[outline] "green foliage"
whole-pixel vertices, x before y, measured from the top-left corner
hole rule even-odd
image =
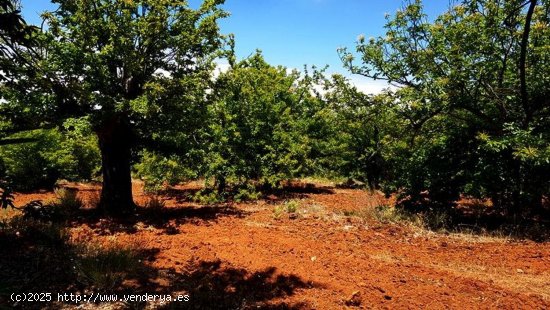
[[[209,110],[211,121],[209,131],[211,138],[207,156],[205,174],[207,178],[214,177],[219,193],[224,192],[231,184],[238,185],[254,180],[258,181],[260,185],[275,187],[283,180],[303,175],[311,169],[310,148],[307,131],[309,121],[308,116],[314,113],[314,98],[309,94],[310,88],[299,79],[299,73],[295,71],[290,73],[283,67],[274,67],[267,64],[259,52],[230,68],[228,72],[221,74],[217,79],[213,102]]]
[[[68,130],[65,134],[58,130],[35,130],[17,133],[10,137],[15,138],[32,138],[34,142],[11,144],[0,146],[0,160],[4,168],[4,176],[16,190],[31,190],[41,188],[52,188],[58,179],[79,180],[90,180],[98,170],[99,160],[99,153],[96,140],[90,133],[79,129],[77,121],[71,122],[67,121],[66,125]]]
[[[233,198],[237,202],[256,200],[260,198],[261,194],[261,192],[257,191],[255,187],[251,184],[249,183],[241,186],[237,188],[237,191]]]
[[[293,214],[297,213],[301,205],[300,201],[296,200],[288,200],[290,201],[285,201],[282,205],[278,205],[273,209],[274,217],[276,218],[280,218],[283,213]]]
[[[393,97],[389,94],[382,94],[375,96],[367,95],[359,91],[340,75],[334,75],[331,79],[321,78],[315,82],[323,86],[325,93],[319,96],[323,103],[323,109],[315,115],[316,125],[310,131],[315,138],[313,143],[316,166],[320,173],[327,173],[338,176],[357,179],[368,184],[370,188],[379,188],[388,178],[388,172],[387,163],[393,155],[390,151],[396,141],[395,137],[403,130],[403,122],[399,119]]]
[[[71,173],[61,177],[70,180],[91,180],[100,175],[101,157],[97,139],[92,129],[89,117],[77,118],[69,118],[64,122],[62,132],[63,138],[59,146],[60,149],[66,150],[70,153],[72,158],[71,169]]]
[[[43,15],[48,25],[44,31],[26,29],[13,5],[0,5],[0,9],[15,20],[15,31],[0,23],[0,98],[0,178],[10,181],[17,190],[51,187],[58,178],[74,180],[95,178],[102,158],[104,179],[116,199],[124,187],[129,199],[114,202],[131,206],[130,187],[114,183],[128,182],[131,163],[137,176],[145,181],[146,190],[153,192],[182,181],[205,178],[207,187],[193,198],[204,203],[217,203],[230,197],[238,201],[260,198],[261,192],[278,187],[283,180],[308,176],[347,177],[367,183],[369,187],[399,194],[400,204],[416,211],[452,207],[462,194],[490,198],[500,210],[520,214],[523,209],[541,210],[542,200],[550,194],[550,77],[550,28],[548,20],[549,2],[540,0],[518,1],[464,0],[430,22],[419,0],[411,2],[386,21],[386,36],[368,39],[360,36],[355,52],[340,50],[342,61],[351,72],[390,82],[396,89],[374,96],[363,94],[341,76],[325,77],[324,70],[298,71],[268,64],[259,52],[239,62],[235,60],[233,38],[220,36],[217,21],[228,15],[219,8],[223,1],[204,1],[196,11],[180,0],[84,1],[55,0],[60,9]],[[228,58],[230,69],[214,77],[215,58]],[[232,50],[222,51],[227,42]],[[32,129],[46,126],[59,129]]]
[[[164,185],[174,185],[180,182],[197,177],[197,172],[185,164],[180,157],[173,155],[167,157],[145,150],[141,154],[141,160],[134,167],[138,176],[144,180],[144,184],[146,192],[156,192],[163,189]]]
[[[291,201],[287,201],[284,206],[287,213],[293,213],[297,212],[300,205],[299,201],[293,200],[289,200]]]
[[[33,35],[36,31],[38,27],[27,25],[23,18],[22,18],[20,10],[18,10],[18,2],[14,0],[0,0],[0,43],[5,44],[20,44],[25,46],[29,46],[33,44]],[[0,68],[15,67],[16,65],[13,61],[9,61],[10,58],[15,58],[16,55],[5,49],[0,49]],[[5,80],[5,72],[0,72],[0,81]]]
[[[479,197],[490,196],[498,208],[517,213],[523,210],[540,210],[543,196],[550,192],[550,167],[548,159],[548,146],[550,142],[550,121],[548,106],[550,83],[548,78],[549,62],[550,31],[547,14],[550,4],[546,1],[501,2],[486,0],[474,1],[463,1],[430,23],[423,11],[421,1],[414,1],[388,19],[385,36],[367,40],[360,38],[356,50],[361,60],[361,65],[355,64],[355,55],[345,50],[340,51],[345,65],[353,72],[373,78],[386,80],[400,88],[396,93],[397,115],[403,129],[395,135],[387,156],[392,168],[387,190],[401,192],[401,197],[412,205],[424,209],[427,205],[450,206],[461,192]]]
[[[217,204],[230,200],[237,202],[256,200],[260,198],[262,194],[258,189],[254,183],[250,182],[251,183],[234,184],[229,188],[225,188],[224,192],[217,191],[209,187],[203,188],[205,189],[199,191],[192,196],[191,199],[199,203],[208,205]]]
[[[97,136],[101,152],[103,178],[105,189],[101,205],[116,212],[130,210],[133,206],[130,188],[130,168],[136,154],[146,148],[173,161],[171,155],[177,154],[183,161],[198,165],[204,156],[201,146],[205,141],[203,126],[207,114],[206,91],[212,88],[211,74],[215,66],[213,60],[219,56],[226,40],[219,33],[217,21],[227,15],[220,7],[222,0],[205,1],[196,9],[191,9],[186,1],[175,0],[93,1],[54,0],[58,7],[55,11],[42,14],[47,27],[35,34],[36,46],[31,48],[1,40],[0,49],[8,53],[0,55],[1,72],[10,82],[0,84],[1,97],[6,101],[0,105],[0,126],[15,130],[60,126],[68,119],[86,119]],[[65,173],[47,166],[47,159],[37,171],[46,176],[39,176],[47,183]],[[78,141],[74,140],[68,147],[79,149]],[[152,171],[154,185],[159,177],[157,171]],[[63,147],[59,158],[68,158]],[[90,153],[77,154],[83,158],[90,157]],[[13,61],[14,66],[3,65]],[[41,184],[25,185],[30,188]]]
[[[193,201],[195,201],[202,204],[209,205],[213,205],[218,204],[224,201],[227,197],[224,196],[213,190],[209,188],[206,188],[196,193],[191,197]]]
[[[0,157],[5,168],[5,177],[10,180],[13,186],[19,190],[29,190],[42,187],[52,187],[61,173],[61,170],[65,168],[62,163],[67,161],[68,157],[68,152],[59,151],[58,147],[61,137],[58,132],[37,130],[38,131],[25,132],[16,134],[15,138],[24,137],[31,137],[36,138],[37,142],[29,143],[8,145],[0,147]]]

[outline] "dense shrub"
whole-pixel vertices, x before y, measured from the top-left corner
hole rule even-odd
[[[51,188],[58,179],[79,180],[90,180],[98,170],[100,159],[96,141],[84,120],[71,120],[66,122],[64,130],[52,129],[26,131],[14,134],[10,138],[33,138],[34,142],[19,143],[0,146],[0,161],[4,171],[3,178],[8,179],[15,190],[31,190],[41,188]]]
[[[207,155],[205,175],[209,181],[212,177],[219,192],[223,192],[233,185],[244,184],[252,180],[256,180],[260,186],[277,187],[281,180],[302,176],[311,170],[311,149],[307,130],[311,115],[315,113],[314,99],[311,95],[309,85],[305,84],[297,71],[290,72],[284,67],[275,67],[266,63],[261,54],[257,54],[235,65],[227,72],[218,77],[216,90],[210,110],[210,124],[209,131],[211,138]]]
[[[149,192],[156,192],[163,189],[164,185],[173,185],[186,180],[192,179],[197,177],[198,173],[186,165],[179,156],[175,155],[167,157],[147,150],[143,150],[140,155],[140,161],[134,166],[135,174],[144,181],[145,190]]]

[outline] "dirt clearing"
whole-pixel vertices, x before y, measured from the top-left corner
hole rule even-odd
[[[189,293],[189,303],[162,305],[168,308],[272,309],[415,308],[443,309],[498,308],[546,309],[550,307],[550,244],[453,234],[436,234],[409,225],[383,224],[365,215],[368,209],[384,203],[383,198],[361,190],[329,187],[302,188],[252,203],[238,203],[216,206],[202,206],[189,202],[187,197],[199,188],[195,183],[170,190],[160,197],[166,208],[153,209],[123,220],[111,220],[83,218],[70,224],[71,239],[84,243],[133,247],[144,253],[142,272],[133,279],[125,279],[124,286],[139,292]],[[96,199],[98,187],[78,185],[79,195],[85,200]],[[17,203],[53,198],[53,193],[17,195]],[[134,191],[137,203],[143,205],[149,200],[136,183]],[[89,307],[126,308],[128,304],[85,305]]]

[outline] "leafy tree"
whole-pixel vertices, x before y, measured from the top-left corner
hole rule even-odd
[[[330,79],[323,78],[319,84],[323,85],[324,93],[319,96],[325,103],[322,114],[325,121],[322,132],[317,141],[324,144],[318,160],[324,162],[323,166],[328,170],[334,170],[337,175],[357,179],[368,184],[370,188],[377,189],[387,180],[389,171],[386,163],[392,158],[386,158],[389,154],[390,146],[396,143],[393,137],[398,136],[398,132],[403,126],[396,114],[396,107],[392,100],[391,94],[385,93],[375,96],[368,95],[360,91],[341,75],[335,75]]]
[[[32,35],[35,30],[36,32],[36,27],[27,25],[23,18],[22,18],[20,10],[17,9],[17,3],[13,0],[0,0],[0,39],[3,45],[12,45],[17,44],[30,45],[32,42]],[[10,54],[10,48],[1,47],[0,50],[0,55],[5,56]],[[9,65],[5,59],[1,59],[4,61],[0,64],[2,68]]]
[[[273,67],[266,62],[258,51],[256,54],[232,66],[228,71],[217,78],[213,104],[210,108],[210,134],[212,139],[209,145],[208,161],[205,174],[209,178],[214,177],[219,193],[223,193],[229,185],[242,185],[252,180],[257,181],[263,186],[276,187],[283,180],[300,176],[309,172],[311,167],[310,148],[307,132],[309,117],[315,113],[315,100],[310,93],[311,88],[307,81],[301,79],[298,71],[290,72],[283,66]]]
[[[427,191],[433,201],[447,205],[462,192],[491,197],[496,205],[515,213],[525,209],[540,209],[542,196],[550,192],[550,101],[550,79],[548,74],[550,67],[550,2],[537,0],[519,1],[467,0],[453,7],[432,22],[424,15],[420,1],[413,1],[386,23],[386,36],[366,40],[362,37],[357,46],[357,53],[361,59],[361,64],[354,63],[354,54],[342,49],[341,56],[350,71],[376,79],[383,79],[400,87],[398,103],[408,124],[410,137],[407,148],[400,156],[403,164],[396,167],[401,177],[395,180],[397,186],[405,189],[405,195],[420,197],[420,192]]]
[[[33,34],[36,30],[36,27],[27,25],[21,15],[16,2],[12,0],[0,0],[0,83],[6,82],[6,72],[12,69],[16,66],[12,59],[12,47],[17,45],[26,46],[31,46],[33,43]],[[30,138],[13,138],[7,139],[3,137],[10,133],[11,123],[3,117],[0,117],[0,145],[27,142],[34,140]],[[0,103],[4,99],[0,88]]]
[[[189,146],[198,141],[195,125],[200,122],[206,110],[205,92],[210,86],[213,61],[224,42],[218,31],[217,20],[227,15],[217,7],[224,0],[207,0],[196,10],[190,8],[184,0],[53,0],[60,7],[44,15],[48,27],[37,35],[39,43],[35,48],[2,44],[2,48],[9,50],[10,59],[16,62],[17,67],[6,71],[9,82],[3,85],[3,96],[8,102],[2,105],[3,113],[17,125],[41,122],[40,126],[57,125],[65,119],[87,117],[91,123],[98,140],[101,154],[103,183],[100,206],[113,213],[127,213],[133,206],[130,167],[135,152],[143,148],[160,149],[167,152],[189,152]]]

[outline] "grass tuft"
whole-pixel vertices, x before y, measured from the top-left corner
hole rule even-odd
[[[278,205],[273,209],[274,217],[276,218],[280,218],[283,213],[292,214],[297,214],[301,206],[300,200],[296,200],[292,199],[294,200],[289,200],[282,204],[283,205]]]
[[[53,205],[57,208],[59,208],[62,213],[69,214],[73,214],[78,212],[83,206],[83,202],[77,195],[77,191],[73,189],[61,188],[55,189],[56,200]]]
[[[99,291],[111,291],[121,286],[123,281],[134,275],[138,275],[138,270],[141,264],[139,257],[136,253],[135,249],[125,246],[114,246],[106,247],[98,245],[80,245],[77,251],[77,256],[74,267],[78,277],[82,282]]]

